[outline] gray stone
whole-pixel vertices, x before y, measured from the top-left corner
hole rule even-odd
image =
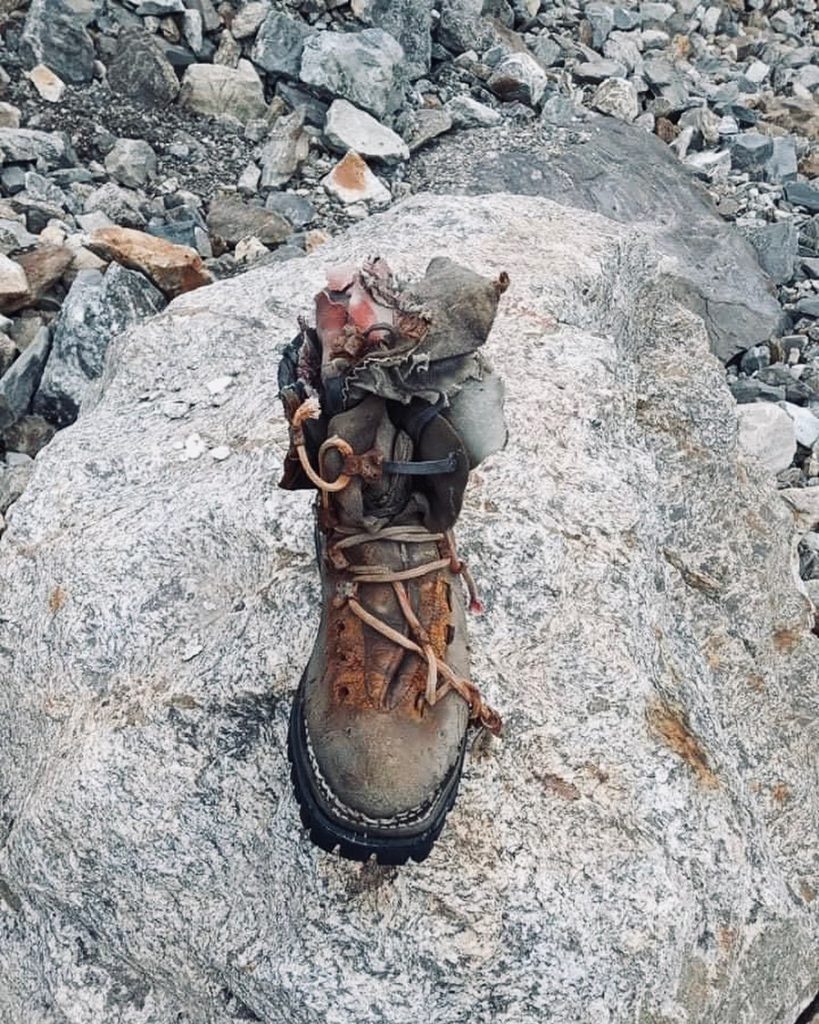
[[[580,132],[558,138],[552,132],[545,139],[527,129],[507,136],[503,148],[488,134],[471,146],[464,145],[463,136],[442,137],[434,148],[421,153],[410,163],[408,178],[413,187],[436,191],[478,194],[500,192],[545,196],[571,206],[589,209],[656,234],[658,246],[673,259],[668,269],[676,294],[705,320],[715,353],[724,361],[775,334],[783,315],[770,281],[760,268],[754,251],[731,225],[723,223],[695,181],[663,143],[654,136],[611,118],[603,118],[589,112]]]
[[[694,141],[697,146],[709,146],[717,144],[720,137],[719,128],[720,118],[706,107],[697,107],[685,111],[681,114],[678,123],[682,128],[689,127],[695,129]]]
[[[25,184],[25,173],[22,167],[18,165],[12,165],[4,168],[0,172],[0,183],[6,196],[10,196],[15,194],[23,189]]]
[[[722,181],[726,179],[731,169],[731,153],[726,150],[719,151],[707,150],[690,154],[684,160],[685,165],[698,177],[708,181]]]
[[[145,219],[140,210],[137,195],[119,186],[112,182],[108,182],[96,189],[86,197],[84,211],[87,215],[98,211],[102,213],[112,222],[117,225],[134,228],[142,228],[145,224]]]
[[[74,157],[68,138],[63,132],[47,132],[22,128],[0,128],[0,163],[36,163],[40,168],[45,170],[66,165],[73,161]]]
[[[813,318],[819,318],[819,295],[802,298],[798,300],[795,304],[794,308],[799,314]]]
[[[90,383],[102,375],[106,352],[111,340],[128,326],[161,310],[167,304],[164,295],[142,274],[112,263],[103,275],[97,270],[82,271],[76,277],[66,298],[54,328],[51,350],[40,384],[32,403],[32,411],[58,427],[65,427],[76,419],[81,403]]]
[[[255,163],[250,162],[242,172],[238,179],[237,184],[238,191],[243,195],[248,196],[255,195],[258,190],[259,183],[261,175],[261,170]]]
[[[323,134],[331,148],[342,154],[351,148],[364,157],[379,159],[386,162],[396,162],[409,159],[409,149],[401,137],[370,115],[343,99],[338,99],[333,102],[329,108]]]
[[[19,128],[20,124],[20,112],[19,108],[10,103],[0,102],[0,128]]]
[[[16,261],[5,255],[0,254],[0,310],[13,305],[20,299],[28,294],[29,286],[24,268]]]
[[[482,18],[483,8],[483,0],[442,0],[437,31],[437,38],[442,45],[457,55],[470,50],[482,51],[491,39],[492,35],[488,25]]]
[[[19,354],[19,350],[14,340],[7,335],[3,330],[0,330],[0,379],[5,374]]]
[[[250,0],[252,1],[243,5],[236,14],[231,23],[230,30],[236,40],[242,40],[254,36],[270,12],[270,4],[265,0]]]
[[[221,250],[235,246],[237,242],[246,237],[257,237],[264,245],[273,245],[284,241],[292,232],[292,227],[282,216],[272,210],[246,204],[238,198],[223,196],[212,200],[207,219],[207,226],[214,241]]]
[[[329,103],[318,99],[311,91],[300,85],[294,85],[282,79],[278,79],[275,86],[275,94],[294,110],[302,106],[305,111],[305,122],[319,128],[323,128]]]
[[[268,140],[259,152],[259,161],[261,165],[261,184],[263,188],[279,187],[289,181],[309,155],[309,137],[304,130],[305,109],[301,106],[288,115],[280,117],[271,129]]]
[[[252,51],[252,61],[270,74],[298,78],[300,70],[305,41],[314,32],[304,22],[287,16],[277,11],[269,11],[256,37]]]
[[[0,464],[0,515],[4,515],[8,511],[12,504],[20,498],[29,482],[33,472],[33,463],[5,468]]]
[[[790,402],[783,402],[779,405],[787,414],[793,422],[794,432],[797,443],[807,448],[812,448],[819,440],[819,418],[808,409]]]
[[[216,10],[211,0],[184,0],[186,9],[198,11],[201,15],[205,32],[214,32],[221,28],[222,23],[220,15]]]
[[[99,1024],[110,1011],[129,1024],[272,1022],[543,1024],[652,1021],[792,1023],[819,986],[815,900],[816,750],[808,724],[819,670],[813,615],[792,574],[797,518],[758,466],[737,450],[735,410],[697,319],[674,304],[636,232],[535,199],[415,198],[302,259],[254,271],[176,300],[166,313],[113,342],[102,386],[87,399],[79,421],[38,455],[35,475],[10,514],[1,544],[0,765],[3,781],[0,1018],[41,1023]],[[276,489],[287,432],[271,408],[276,344],[289,340],[331,265],[383,252],[403,276],[418,275],[443,250],[488,274],[508,269],[512,283],[486,350],[506,381],[511,442],[470,491],[458,538],[488,587],[489,613],[470,625],[474,676],[508,718],[504,747],[468,756],[459,798],[430,860],[396,871],[348,863],[315,849],[303,834],[288,776],[286,733],[290,699],[315,629],[317,586],[312,550],[311,495]],[[167,419],[151,396],[204,393],[207,381],[240,368],[232,397],[220,407],[199,401],[182,421]],[[237,440],[234,456],[183,461],[185,439],[194,433],[216,446]]]
[[[764,177],[766,181],[780,183],[795,181],[797,174],[797,159],[796,140],[791,136],[772,138],[773,150],[771,155],[764,165]]]
[[[499,112],[469,96],[461,95],[454,97],[445,104],[445,109],[451,117],[453,125],[458,128],[485,127],[491,127],[500,123],[502,118]]]
[[[642,25],[653,24],[664,24],[675,15],[675,9],[672,4],[663,2],[645,2],[640,4],[640,16]]]
[[[574,77],[585,82],[599,83],[608,78],[624,78],[626,74],[626,67],[622,64],[615,60],[603,59],[601,60],[582,62],[576,65],[572,70]]]
[[[278,214],[286,220],[294,228],[300,228],[308,226],[316,218],[316,211],[312,203],[304,197],[284,192],[270,192],[267,197],[265,203],[265,208]]]
[[[547,84],[547,77],[545,71],[529,53],[514,53],[502,59],[494,68],[487,84],[498,97],[505,101],[518,101],[534,107],[539,104]]]
[[[60,0],[31,0],[20,42],[20,54],[28,68],[44,63],[65,82],[77,84],[93,79],[95,54],[92,40],[67,4]]]
[[[163,17],[172,14],[181,13],[186,9],[183,0],[131,0],[132,6],[136,7],[136,13],[142,17],[150,16]]]
[[[618,7],[613,8],[613,22],[614,28],[624,31],[630,31],[639,27],[641,22],[639,14],[630,8]]]
[[[736,135],[731,141],[731,161],[732,169],[742,171],[756,172],[761,171],[773,154],[773,142],[771,138],[755,132],[747,132]]]
[[[117,182],[127,187],[139,188],[145,185],[157,175],[157,160],[155,152],[149,143],[143,140],[119,138],[105,158],[105,167],[107,172]]]
[[[431,60],[431,32],[433,3],[429,0],[352,0],[351,7],[354,14],[362,23],[382,29],[399,42],[405,54],[405,69],[409,80],[414,80],[429,72]]]
[[[39,451],[52,439],[55,433],[55,428],[40,416],[32,415],[24,415],[2,433],[2,441],[6,448],[14,452],[21,453],[30,458],[34,458]]]
[[[241,59],[235,69],[224,65],[199,63],[190,65],[185,71],[179,95],[179,104],[201,114],[216,116],[228,114],[243,122],[264,116],[267,109],[261,80],[250,62]]]
[[[791,220],[776,223],[759,225],[747,225],[742,227],[742,232],[754,247],[761,266],[776,283],[781,284],[788,282],[793,278],[798,246],[798,234],[796,226]]]
[[[536,38],[531,45],[531,49],[533,53],[542,66],[548,68],[554,65],[562,58],[563,54],[562,48],[557,42],[544,32]]]
[[[28,412],[31,401],[39,385],[51,346],[51,338],[49,329],[43,326],[39,331],[34,340],[20,355],[0,379],[0,431],[4,431]]]
[[[116,55],[107,68],[108,82],[112,90],[136,103],[149,107],[164,107],[174,102],[179,92],[179,82],[171,64],[153,38],[142,31],[128,30],[118,37]]]
[[[406,128],[402,130],[408,144],[410,152],[414,152],[436,138],[449,131],[453,126],[453,121],[450,112],[443,108],[421,108],[411,112],[406,121]]]
[[[592,38],[591,45],[593,49],[600,51],[614,25],[614,10],[612,6],[599,0],[594,0],[586,4],[583,13],[592,30]]]
[[[805,182],[790,182],[785,184],[784,195],[788,202],[805,208],[812,213],[819,213],[819,189]],[[0,137],[0,145],[3,141]]]
[[[743,355],[740,362],[740,368],[743,373],[750,374],[754,373],[770,365],[771,358],[769,346],[765,345],[759,345],[749,348]]]
[[[746,404],[758,401],[778,402],[786,399],[786,390],[783,386],[770,385],[755,379],[739,379],[730,381],[730,390],[738,404]]]
[[[789,467],[796,452],[796,440],[794,422],[780,406],[765,402],[756,404],[737,406],[737,413],[739,428],[738,440],[744,450],[756,458],[772,473],[777,473]]]
[[[204,28],[202,16],[200,12],[195,10],[186,10],[183,19],[182,32],[186,42],[193,52],[198,57],[203,57],[205,53],[204,44]]]
[[[625,79],[617,78],[612,78],[601,83],[596,90],[592,99],[592,105],[596,110],[625,122],[630,122],[634,120],[639,112],[639,103],[637,93],[633,84]]]
[[[390,35],[379,29],[365,29],[357,33],[319,32],[305,41],[300,76],[302,82],[347,100],[381,118],[397,110],[401,104],[406,77],[403,68],[404,55],[401,47]]]
[[[229,30],[226,29],[220,34],[218,46],[213,58],[213,63],[216,64],[234,68],[236,67],[241,56],[241,46],[233,37]]]

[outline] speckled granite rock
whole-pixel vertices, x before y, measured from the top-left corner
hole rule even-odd
[[[22,1023],[215,1024],[250,1020],[312,1024],[577,1023],[790,1024],[819,986],[815,782],[819,640],[810,633],[810,604],[790,573],[794,520],[763,468],[738,452],[735,407],[699,320],[674,303],[639,235],[611,221],[530,196],[411,198],[301,260],[265,268],[193,292],[112,343],[104,375],[73,425],[38,455],[30,487],[9,512],[0,544],[0,957],[0,1020]],[[318,609],[308,495],[275,489],[286,440],[275,396],[277,353],[310,305],[328,264],[376,253],[413,276],[442,251],[487,274],[507,269],[512,280],[487,348],[508,383],[509,446],[472,480],[459,538],[485,591],[489,612],[472,624],[474,678],[508,721],[505,743],[468,763],[458,803],[429,861],[407,869],[377,869],[335,860],[304,841],[289,784],[284,743],[289,700],[316,629]]]

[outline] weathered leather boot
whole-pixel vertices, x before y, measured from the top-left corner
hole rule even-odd
[[[474,610],[480,607],[469,572],[456,553],[452,528],[459,514],[469,470],[506,442],[502,384],[480,352],[509,279],[488,280],[446,259],[434,259],[422,281],[400,290],[383,261],[377,260],[359,271],[345,267],[331,271],[327,288],[316,297],[316,329],[301,323],[301,333],[286,349],[279,370],[280,393],[290,425],[291,444],[281,485],[287,488],[314,487],[318,489],[316,543],[323,588],[323,612],[317,641],[294,700],[288,741],[293,780],[304,823],[317,845],[352,858],[393,864],[426,858],[456,797],[470,722],[499,734],[501,723],[469,678],[465,588]]]

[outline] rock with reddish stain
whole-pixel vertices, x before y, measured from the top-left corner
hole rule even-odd
[[[391,197],[390,192],[374,174],[359,154],[351,150],[331,171],[322,181],[325,190],[346,204],[367,201],[383,204],[388,203]]]
[[[96,254],[105,259],[142,272],[170,298],[212,282],[212,277],[195,250],[137,230],[113,226],[96,230],[91,236],[88,247]]]

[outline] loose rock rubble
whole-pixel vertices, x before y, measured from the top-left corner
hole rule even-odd
[[[759,0],[608,3],[603,0],[407,0],[396,4],[373,0],[128,0],[36,0],[8,12],[0,31],[0,407],[18,411],[0,435],[6,469],[22,438],[16,425],[36,412],[54,429],[75,416],[83,387],[53,392],[69,351],[86,383],[98,373],[107,342],[98,331],[119,329],[183,291],[268,260],[297,258],[369,213],[433,183],[423,177],[424,156],[455,135],[459,146],[484,146],[489,131],[498,150],[533,139],[571,149],[591,111],[619,121],[633,136],[649,132],[669,148],[683,178],[695,179],[723,219],[744,236],[770,280],[780,311],[764,332],[723,345],[712,336],[742,414],[743,438],[756,445],[785,487],[819,486],[819,183],[819,16],[815,0],[773,4]],[[128,268],[127,280],[146,301],[126,301],[110,322],[93,312],[99,300],[120,302],[113,266]],[[51,435],[43,429],[26,434],[27,458]],[[84,302],[100,326],[83,341]],[[19,399],[22,378],[34,389],[25,408]],[[666,195],[648,196],[659,219]],[[17,367],[37,338],[38,353]],[[44,359],[43,383],[35,370]]]

